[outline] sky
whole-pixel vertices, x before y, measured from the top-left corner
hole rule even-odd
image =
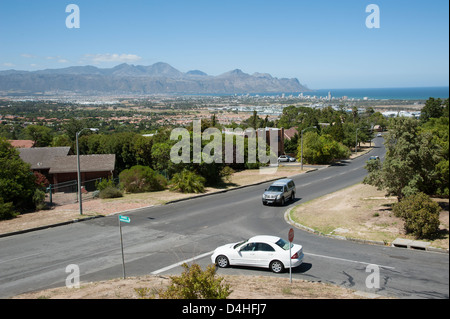
[[[0,70],[17,69],[27,71],[83,65],[92,65],[102,68],[108,68],[122,63],[149,65],[159,62],[166,62],[181,71],[200,70],[211,75],[218,75],[237,68],[250,74],[257,72],[268,73],[277,78],[295,78],[312,89],[449,86],[449,2],[445,0],[314,0],[225,0],[122,0],[0,0]],[[65,12],[68,4],[75,4],[79,7],[80,28],[68,28],[65,21],[73,12]],[[365,21],[376,22],[371,17],[377,12],[365,10],[371,3],[379,7],[379,28],[369,28]]]

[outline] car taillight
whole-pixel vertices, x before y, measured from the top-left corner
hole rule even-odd
[[[293,259],[298,259],[299,258],[298,253],[296,253],[290,258]]]

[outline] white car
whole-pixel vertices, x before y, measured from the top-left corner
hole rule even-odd
[[[216,248],[211,258],[212,262],[222,268],[235,265],[268,268],[276,273],[280,273],[290,266],[289,257],[293,268],[300,266],[304,256],[302,246],[288,242],[279,237],[265,236],[255,236],[245,241],[226,245]],[[291,256],[289,256],[289,245],[291,245]]]
[[[295,162],[296,160],[295,158],[287,155],[281,155],[280,157],[279,155],[278,162]]]

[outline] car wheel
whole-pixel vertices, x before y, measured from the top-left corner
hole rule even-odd
[[[227,257],[223,255],[219,255],[216,259],[216,264],[221,268],[225,268],[229,266],[229,261]]]
[[[295,194],[293,191],[291,194],[291,201],[294,201],[295,199]]]
[[[283,263],[277,260],[275,260],[270,263],[270,269],[275,273],[280,273],[284,271],[284,267]]]
[[[283,198],[282,196],[280,203],[281,206],[284,206],[285,202],[284,196]]]

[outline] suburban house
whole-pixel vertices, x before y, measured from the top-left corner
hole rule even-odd
[[[284,128],[275,128],[267,127],[265,128],[258,128],[255,132],[255,130],[251,128],[244,130],[234,130],[231,128],[226,128],[221,132],[224,134],[231,134],[239,136],[243,136],[245,138],[254,138],[257,132],[258,136],[262,135],[260,134],[265,134],[265,140],[268,146],[271,146],[271,133],[277,140],[277,156],[284,154]]]
[[[83,182],[103,178],[107,178],[112,177],[115,169],[115,154],[97,154],[93,155],[80,155],[80,165],[81,181]],[[69,156],[63,156],[54,158],[49,173],[52,177],[53,184],[57,184],[70,181],[77,180],[77,155],[71,155]]]
[[[31,169],[42,174],[46,177],[50,184],[55,185],[67,182],[78,181],[77,172],[77,156],[73,154],[70,147],[38,147],[36,148],[18,148],[21,159],[31,165]],[[97,154],[93,155],[80,155],[80,167],[82,186],[85,181],[91,181],[96,179],[113,177],[115,168],[115,154]],[[65,191],[60,187],[58,188],[53,188],[53,192],[61,191]]]
[[[22,160],[30,164],[32,170],[43,174],[52,184],[52,180],[49,172],[55,158],[60,157],[65,157],[73,154],[70,147],[39,147],[35,148],[18,148],[19,153]]]

